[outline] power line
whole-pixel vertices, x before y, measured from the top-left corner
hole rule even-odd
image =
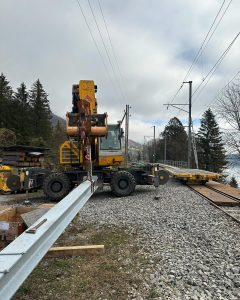
[[[240,32],[239,32],[232,41],[214,65],[204,78],[200,84],[197,87],[193,94],[194,100],[191,102],[193,103],[195,102],[201,93],[208,83],[215,72],[226,56],[227,54],[230,50],[233,45],[240,34]],[[206,83],[204,84],[204,85],[195,97],[194,96],[196,93],[200,88],[204,82]],[[177,117],[178,117],[181,112],[182,111],[179,111]],[[206,79],[208,80],[206,82],[205,82]]]
[[[122,89],[119,83],[115,70],[110,57],[107,47],[104,41],[104,39],[103,37],[100,29],[95,15],[91,4],[90,1],[91,0],[88,0],[88,2],[93,18],[99,34],[103,45],[108,59],[110,65],[112,70],[113,74],[115,77],[120,93],[124,99],[124,93],[123,95]]]
[[[215,32],[219,25],[226,13],[232,1],[233,0],[230,0],[230,1],[227,6],[219,20],[214,29],[208,40],[205,45],[201,52],[202,55],[203,52],[206,48],[208,44]]]
[[[240,71],[238,71],[230,81],[222,88],[218,91],[212,100],[205,105],[205,107],[210,107],[210,105],[217,101],[217,97],[220,93],[222,91],[233,82],[240,73]],[[199,119],[199,118],[203,113],[205,110],[205,109],[198,115],[197,119]]]
[[[113,46],[112,40],[109,32],[107,24],[106,19],[104,16],[103,10],[101,5],[100,0],[98,0],[98,3],[99,7],[104,23],[107,34],[111,48],[113,55],[118,71],[120,79],[125,87],[126,85],[125,86],[124,82],[121,70],[120,69],[117,56],[115,50]],[[125,93],[124,96],[126,96]]]
[[[210,80],[213,75],[228,53],[233,45],[240,34],[240,32],[239,32],[232,41],[214,65],[207,74],[202,81],[197,87],[193,94],[194,99],[193,102],[194,103],[197,99]],[[204,85],[195,97],[194,96],[203,84],[205,82],[205,84]],[[177,117],[178,117],[181,112],[182,111],[179,111]],[[207,79],[206,83],[205,81]]]
[[[220,8],[217,13],[216,17],[214,19],[210,28],[207,33],[207,34],[204,39],[201,46],[200,47],[197,53],[194,58],[192,63],[187,72],[183,80],[184,81],[186,80],[192,69],[194,64],[199,58],[200,57],[202,52],[203,52],[203,47],[213,27],[223,7],[225,2],[227,1],[225,0],[224,0]],[[208,43],[210,39],[208,40],[207,44]],[[211,36],[210,38],[212,37],[212,34]]]
[[[114,87],[114,84],[112,80],[111,76],[109,72],[105,62],[104,59],[104,58],[98,46],[91,29],[86,17],[82,8],[81,4],[80,4],[79,0],[76,0],[83,17],[88,29],[95,46],[100,57],[106,72],[108,76],[110,81],[111,81]]]
[[[193,96],[194,96],[205,81],[207,79],[208,79],[207,81],[200,91],[198,92],[197,97],[195,96],[194,102],[205,87],[208,83],[211,78],[228,53],[235,42],[240,34],[240,32],[239,32],[232,41],[214,65],[207,74],[202,81],[195,90],[193,94]]]
[[[205,36],[204,40],[201,45],[197,53],[194,58],[194,59],[189,68],[187,72],[182,81],[185,81],[189,75],[194,65],[202,54],[207,45],[208,44],[217,28],[226,12],[232,1],[233,0],[230,0],[230,1],[227,7],[223,13],[220,19],[211,35],[208,40],[206,44],[205,43],[216,21],[226,1],[227,0],[224,0],[221,5],[208,31],[206,36]],[[171,103],[173,102],[179,93],[183,86],[183,84],[182,84],[175,94],[170,102]]]
[[[174,95],[169,103],[169,104],[173,104],[172,103],[175,99],[179,93],[180,91],[183,87],[183,82],[177,91]],[[168,109],[168,106],[167,107]]]

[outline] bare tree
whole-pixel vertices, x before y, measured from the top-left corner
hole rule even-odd
[[[216,107],[215,108],[219,118],[225,122],[226,126],[224,137],[226,144],[232,151],[236,152],[240,155],[240,84],[236,83],[227,86],[221,96],[218,98]]]

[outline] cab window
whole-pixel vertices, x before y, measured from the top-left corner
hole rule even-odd
[[[113,126],[109,125],[108,129],[108,133],[107,137],[101,137],[100,140],[100,149],[103,150],[119,150],[121,149],[121,145],[119,137],[119,126]]]

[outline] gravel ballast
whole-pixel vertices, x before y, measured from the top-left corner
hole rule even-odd
[[[129,197],[119,198],[114,197],[110,192],[97,192],[81,210],[79,221],[80,225],[108,226],[126,228],[130,232],[136,234],[137,245],[146,262],[139,272],[144,281],[144,287],[133,287],[129,294],[129,299],[146,299],[146,295],[152,290],[152,299],[218,299],[240,299],[240,224],[236,223],[187,187],[171,180],[166,186],[161,186],[158,191],[159,199],[154,200],[155,192],[154,187],[137,187],[135,193]]]

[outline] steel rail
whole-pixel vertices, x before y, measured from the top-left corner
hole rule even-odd
[[[197,191],[194,189],[189,185],[187,185],[188,188],[194,192],[199,195],[206,200],[212,205],[216,208],[220,210],[229,217],[239,224],[240,224],[240,220],[236,218],[223,209],[208,198],[202,194],[198,191]],[[221,194],[220,192],[219,194]]]
[[[228,192],[221,191],[211,186],[206,186],[207,188],[216,192],[233,200],[240,202],[240,199],[227,193]]]
[[[41,260],[48,250],[88,200],[94,192],[96,190],[92,186],[90,181],[85,181],[77,187],[61,201],[52,208],[31,226],[30,229],[35,230],[35,233],[27,233],[26,231],[0,252],[0,299],[8,300],[12,297],[24,281]]]

